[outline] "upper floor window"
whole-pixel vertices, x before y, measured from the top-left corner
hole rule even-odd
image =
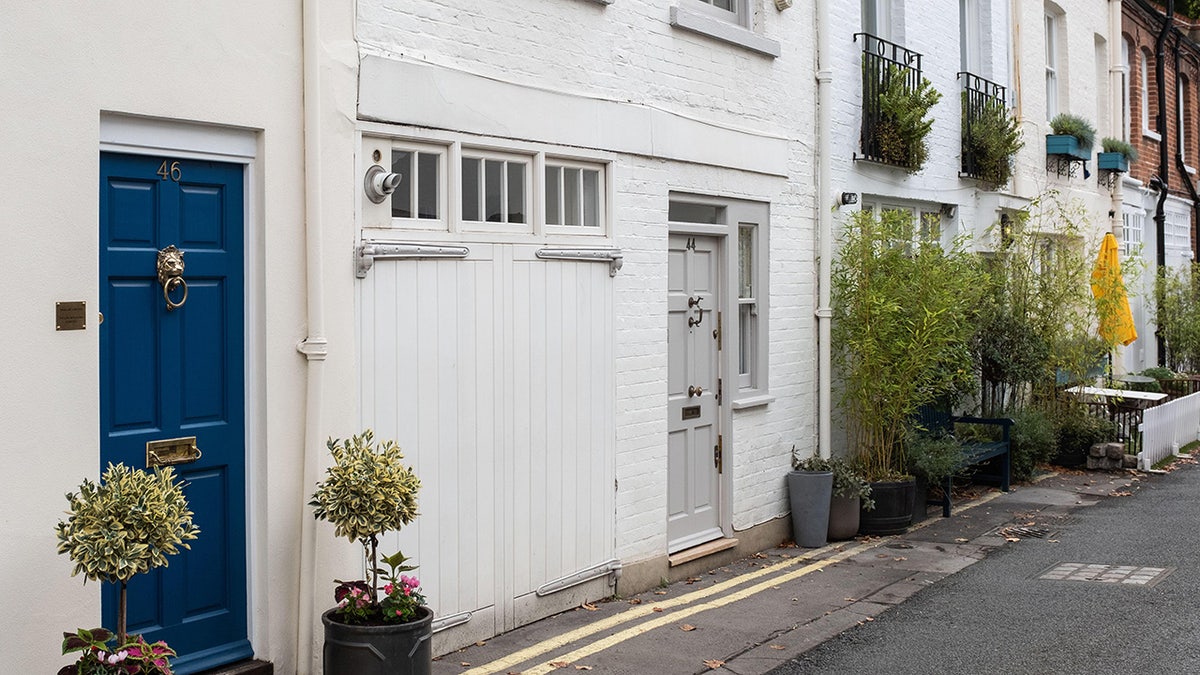
[[[748,0],[694,0],[699,5],[698,9],[716,17],[745,26],[749,25]]]
[[[1151,105],[1157,105],[1157,99],[1152,94],[1151,89],[1157,85],[1151,80],[1151,71],[1149,67],[1150,58],[1147,50],[1140,50],[1139,57],[1139,77],[1141,85],[1140,92],[1140,115],[1142,134],[1159,141],[1160,136],[1151,126],[1152,114]]]
[[[960,67],[961,71],[983,76],[982,67],[982,36],[979,0],[960,0],[959,4],[960,16]]]
[[[1059,80],[1058,76],[1060,52],[1059,37],[1059,23],[1060,17],[1054,14],[1048,13],[1045,16],[1045,68],[1046,110],[1047,120],[1050,120],[1059,113]]]
[[[1191,97],[1187,77],[1181,75],[1178,80],[1177,89],[1177,105],[1178,151],[1182,160],[1186,163],[1188,161],[1187,146],[1188,133],[1187,124],[1189,116],[1186,112],[1190,110]]]
[[[1132,137],[1131,126],[1131,92],[1132,70],[1131,55],[1133,51],[1129,38],[1122,38],[1121,43],[1121,62],[1124,67],[1121,76],[1122,110],[1121,130],[1122,140],[1130,141]]]
[[[892,0],[862,0],[861,8],[862,16],[862,31],[871,35],[890,41],[894,40],[891,17]]]

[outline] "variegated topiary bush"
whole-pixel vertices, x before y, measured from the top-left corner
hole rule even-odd
[[[57,523],[58,552],[68,554],[74,565],[72,576],[82,573],[86,579],[120,583],[116,646],[110,649],[112,659],[125,654],[115,665],[127,662],[131,667],[141,651],[151,648],[139,639],[129,642],[126,633],[126,609],[127,583],[134,575],[168,565],[167,556],[177,554],[180,547],[190,548],[188,541],[196,539],[200,529],[195,526],[181,484],[170,467],[147,471],[110,463],[98,483],[85,479],[77,492],[66,494],[69,505],[67,520]],[[109,638],[95,640],[95,635],[109,635],[102,629],[65,634],[64,651],[84,651],[80,664],[95,656],[96,644],[106,644]],[[110,670],[116,672],[170,673],[169,668],[149,669],[156,664],[150,663],[141,670]],[[81,646],[80,640],[91,644]]]
[[[402,563],[408,559],[398,552],[383,559],[392,568],[383,588],[386,596],[382,602],[378,599],[380,573],[387,573],[378,566],[378,538],[382,533],[399,530],[417,516],[417,494],[421,483],[412,470],[402,464],[403,455],[399,446],[391,440],[375,445],[373,432],[369,429],[345,441],[329,439],[327,446],[335,461],[319,484],[310,504],[317,519],[332,522],[335,535],[357,541],[363,546],[369,581],[339,582],[334,598],[341,604],[338,615],[345,623],[400,622],[410,620],[413,608],[423,602],[415,578],[398,576],[400,572],[415,569]]]

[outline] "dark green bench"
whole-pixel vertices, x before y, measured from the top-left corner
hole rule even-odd
[[[976,474],[977,477],[988,478],[998,482],[1002,490],[1006,492],[1010,490],[1011,456],[1010,431],[1014,421],[1007,418],[987,418],[951,415],[949,411],[932,406],[922,406],[916,416],[918,424],[924,432],[936,436],[953,435],[957,423],[1001,426],[1001,439],[996,441],[978,440],[965,440],[960,443],[961,459],[954,473],[946,477],[941,500],[928,500],[926,504],[941,504],[944,518],[951,515],[951,492],[953,475],[971,466],[982,464],[994,458],[999,458],[999,469],[997,474]]]

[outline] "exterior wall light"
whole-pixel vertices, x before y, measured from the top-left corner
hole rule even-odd
[[[858,194],[853,192],[842,192],[841,194],[840,201],[841,205],[850,205],[857,204],[859,200]]]
[[[387,171],[384,167],[376,164],[367,169],[364,179],[364,191],[368,198],[375,204],[379,204],[386,200],[396,189],[402,178],[400,174]]]

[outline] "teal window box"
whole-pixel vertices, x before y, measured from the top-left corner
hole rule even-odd
[[[1058,135],[1052,134],[1046,136],[1047,154],[1052,155],[1064,156],[1076,160],[1086,161],[1090,159],[1090,148],[1081,148],[1078,141],[1074,136],[1068,135]]]
[[[1097,156],[1097,163],[1098,169],[1112,171],[1122,173],[1127,172],[1129,168],[1128,160],[1125,155],[1119,152],[1100,152]]]

